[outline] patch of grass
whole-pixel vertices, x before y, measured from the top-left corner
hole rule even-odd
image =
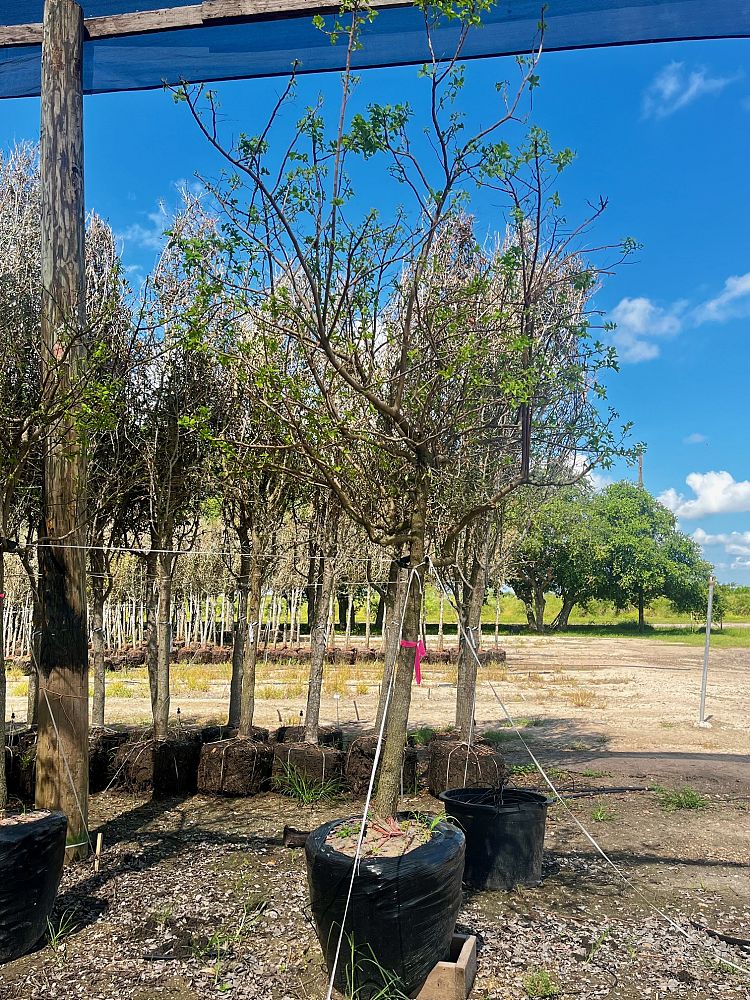
[[[580,772],[582,777],[594,778],[609,777],[611,776],[610,772],[588,769]]]
[[[275,790],[294,799],[303,805],[307,805],[333,799],[341,793],[341,782],[337,779],[327,779],[321,782],[310,778],[291,764],[284,764],[282,773],[274,776],[272,783]]]
[[[70,910],[66,910],[56,921],[52,921],[48,916],[47,921],[47,939],[50,946],[57,954],[65,949],[64,940],[76,931],[77,925],[75,921],[75,911]]]
[[[267,684],[256,688],[256,697],[262,700],[277,700],[285,698],[285,688],[281,685]]]
[[[20,681],[10,684],[8,689],[10,697],[26,697],[28,694],[28,680],[24,681]]]
[[[589,707],[600,706],[600,701],[596,694],[586,689],[579,689],[571,692],[568,696],[568,700],[571,705],[575,707]]]
[[[410,735],[414,744],[418,746],[423,746],[428,744],[433,739],[436,734],[436,730],[429,726],[422,726],[415,730]]]
[[[482,734],[482,739],[493,745],[509,742],[517,738],[516,730],[510,729],[497,729],[495,730],[489,730]]]
[[[659,803],[664,810],[670,812],[681,810],[700,810],[706,808],[709,804],[708,798],[702,795],[689,786],[684,786],[678,789],[668,789],[655,785],[654,789]]]
[[[592,820],[596,822],[608,822],[614,820],[616,816],[615,811],[603,804],[598,804],[592,809],[591,816]]]
[[[529,972],[523,977],[522,984],[526,995],[533,1000],[542,1000],[545,998],[555,997],[560,995],[561,989],[559,982],[547,970],[541,969],[534,969]]]
[[[145,693],[141,684],[119,680],[113,680],[106,683],[106,693],[108,697],[115,698],[136,698]]]

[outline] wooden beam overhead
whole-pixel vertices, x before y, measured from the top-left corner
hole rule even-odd
[[[85,19],[85,36],[91,40],[156,33],[157,32],[208,26],[229,22],[239,23],[252,21],[302,17],[337,12],[341,5],[333,0],[240,0],[205,0],[201,3],[171,8],[94,17]],[[41,45],[42,37],[42,24],[0,25],[0,48]],[[413,0],[370,0],[369,6],[373,9],[413,6]]]

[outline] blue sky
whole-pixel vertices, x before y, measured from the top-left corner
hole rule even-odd
[[[599,244],[634,236],[644,247],[605,282],[596,302],[619,325],[614,337],[622,362],[622,373],[612,380],[610,397],[625,419],[634,420],[636,438],[646,441],[645,483],[679,515],[681,528],[699,539],[721,580],[750,584],[750,452],[746,414],[750,368],[750,200],[745,192],[750,150],[750,42],[726,41],[645,46],[544,55],[541,65],[541,86],[535,96],[531,120],[549,129],[556,144],[576,149],[577,161],[566,177],[562,194],[570,221],[584,217],[588,202],[606,196],[610,204],[594,235]],[[87,203],[108,219],[121,238],[125,262],[135,276],[148,270],[156,256],[165,216],[160,206],[175,207],[179,186],[198,172],[214,176],[218,166],[185,112],[162,92],[94,96],[86,99]],[[281,85],[278,81],[249,81],[217,85],[228,129],[253,132]],[[36,99],[0,103],[0,145],[37,137],[39,108]],[[361,86],[363,96],[396,101],[413,94],[414,69],[365,72]],[[508,60],[481,60],[470,65],[466,101],[479,107],[495,81],[514,72]],[[479,222],[489,230],[502,229],[501,211],[488,200],[479,205]],[[304,92],[334,92],[335,80],[307,78]]]

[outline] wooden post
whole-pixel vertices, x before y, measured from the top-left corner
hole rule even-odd
[[[86,453],[76,431],[75,412],[69,412],[46,438],[39,557],[41,608],[39,723],[36,774],[36,805],[41,808],[62,810],[68,817],[68,861],[88,856],[88,662],[86,608],[85,509]],[[83,12],[73,0],[45,0],[43,36],[41,119],[41,267],[42,285],[41,326],[43,385],[58,398],[72,397],[70,410],[74,410],[75,385],[83,375],[85,307],[82,59],[83,55]]]

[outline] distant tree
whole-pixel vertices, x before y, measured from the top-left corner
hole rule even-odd
[[[640,629],[645,628],[645,608],[652,599],[662,596],[667,598],[678,611],[698,611],[705,609],[707,584],[712,566],[703,560],[697,543],[677,530],[675,515],[643,488],[624,481],[610,485],[593,499],[591,509],[597,532],[605,539],[601,553],[601,574],[597,596],[613,601],[618,609],[629,605],[638,607],[638,624]]]
[[[552,592],[561,598],[562,605],[550,628],[566,628],[572,608],[577,604],[582,605],[599,594],[602,582],[601,567],[604,545],[598,523],[592,516],[592,490],[583,484],[554,491],[551,496],[537,498],[538,506],[530,511],[523,511],[523,520],[518,529],[511,552],[508,583],[525,606],[529,626],[539,632],[544,632],[546,596]]]

